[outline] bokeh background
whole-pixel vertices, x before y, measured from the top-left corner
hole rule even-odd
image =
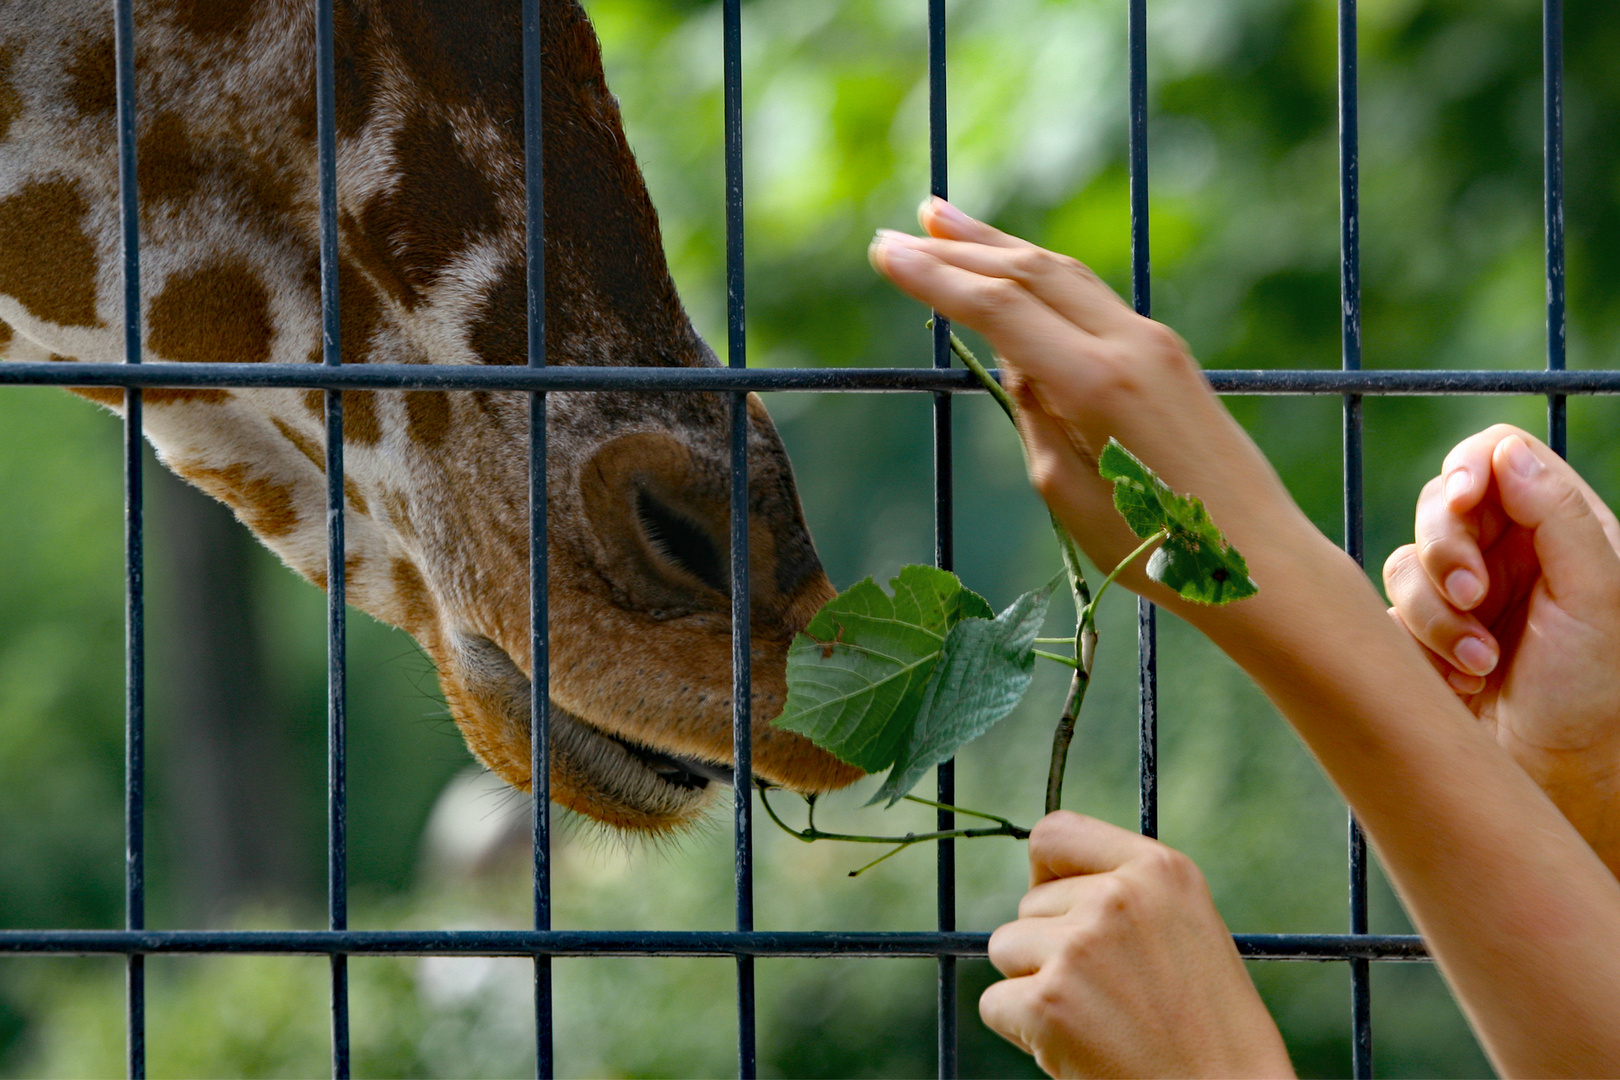
[[[151,926],[323,926],[324,597],[277,564],[227,513],[156,468],[149,470]],[[1331,0],[1155,0],[1149,5],[1154,308],[1212,368],[1338,366],[1335,7]],[[1539,6],[1536,0],[1361,0],[1365,365],[1386,368],[1534,368],[1544,364]],[[0,926],[107,928],[121,923],[122,562],[118,424],[58,390],[0,392]],[[907,227],[927,185],[924,0],[748,0],[744,5],[751,364],[778,366],[927,366],[926,314],[876,280],[864,257],[875,227]],[[950,4],[952,196],[969,211],[1085,260],[1122,291],[1129,277],[1123,0],[956,0]],[[351,624],[351,924],[358,928],[524,926],[528,919],[522,836],[527,804],[477,776],[413,641],[357,613]],[[1161,656],[1163,838],[1197,857],[1234,931],[1344,930],[1344,808],[1282,723],[1242,675],[1185,626],[1165,620]],[[700,330],[724,344],[719,5],[711,0],[587,0],[657,206],[674,273]],[[929,401],[899,396],[773,395],[769,401],[795,461],[808,518],[835,584],[931,558]],[[302,1076],[326,1070],[326,965],[316,958],[149,960],[152,1076]],[[351,962],[356,1075],[521,1076],[532,1066],[525,961],[359,959]],[[732,1071],[733,969],[725,960],[558,960],[558,1072],[574,1076],[720,1076]],[[921,961],[769,961],[759,964],[761,1072],[785,1076],[920,1076],[933,1071],[933,965]],[[1567,5],[1570,366],[1610,366],[1620,330],[1620,124],[1620,7],[1579,0]],[[731,913],[728,814],[668,845],[638,844],[571,821],[557,843],[557,926],[724,929]],[[0,959],[0,1070],[15,1076],[101,1076],[122,1071],[122,965],[112,961]],[[850,881],[865,852],[789,840],[759,818],[758,924],[765,929],[926,929],[933,924],[932,858],[918,849]],[[958,551],[962,576],[999,607],[1057,569],[1040,507],[1025,485],[1015,439],[987,399],[958,401]],[[1409,534],[1412,498],[1452,443],[1493,420],[1541,425],[1544,402],[1506,399],[1367,401],[1368,562],[1374,567]],[[1133,605],[1122,595],[1104,613],[1099,677],[1076,738],[1066,804],[1126,825],[1136,818]],[[1375,1050],[1379,1075],[1481,1075],[1489,1068],[1432,968],[1387,964],[1374,969]],[[1322,530],[1340,536],[1338,399],[1230,400]],[[1065,679],[1052,667],[1012,719],[963,755],[960,801],[1029,823],[1039,814],[1048,731]],[[1349,977],[1343,965],[1256,964],[1251,967],[1304,1075],[1348,1072]],[[1026,875],[1021,845],[998,839],[960,844],[962,928],[987,931],[1012,914]],[[1614,402],[1571,402],[1571,456],[1601,493],[1620,495]],[[982,962],[963,967],[963,1074],[1036,1076],[1033,1064],[980,1028],[973,1003],[993,973]],[[864,788],[828,803],[827,821],[888,831],[925,823],[860,811]],[[1375,884],[1374,931],[1410,928],[1383,884]]]

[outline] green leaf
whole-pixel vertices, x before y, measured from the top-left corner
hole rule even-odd
[[[788,699],[776,725],[806,736],[841,759],[871,773],[889,767],[909,738],[926,690],[953,627],[967,619],[989,619],[994,612],[983,598],[964,587],[956,575],[926,566],[906,566],[891,583],[892,597],[868,578],[828,602],[790,647],[787,669]]]
[[[909,740],[899,754],[887,779],[870,803],[886,800],[889,806],[900,800],[929,769],[954,756],[959,748],[984,733],[1011,712],[1027,693],[1035,667],[1034,641],[1045,619],[1052,593],[1065,575],[1061,574],[1044,587],[1024,594],[993,620],[969,618],[949,631],[942,655],[927,686]]]
[[[1214,524],[1200,499],[1178,494],[1116,440],[1110,439],[1099,459],[1099,473],[1115,485],[1114,499],[1116,507],[1137,536],[1146,539],[1162,531],[1168,536],[1147,562],[1148,577],[1171,588],[1186,600],[1217,606],[1254,595],[1259,589],[1249,576],[1246,562]]]

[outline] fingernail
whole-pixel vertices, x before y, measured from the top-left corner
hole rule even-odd
[[[1484,688],[1485,680],[1480,677],[1453,670],[1447,674],[1447,682],[1458,694],[1471,695],[1476,694]]]
[[[973,224],[973,219],[944,199],[934,196],[925,203],[925,208],[929,208],[940,217],[958,224],[966,225]]]
[[[1482,584],[1476,575],[1466,569],[1457,569],[1445,578],[1445,591],[1453,604],[1466,610],[1475,606],[1482,597],[1484,590]]]
[[[1454,650],[1457,661],[1469,672],[1477,676],[1486,676],[1496,667],[1497,659],[1495,649],[1480,638],[1469,636],[1459,641]]]
[[[869,257],[875,264],[880,253],[885,260],[901,260],[913,257],[917,254],[914,238],[906,234],[888,229],[878,229],[869,249]]]
[[[1447,478],[1445,482],[1445,494],[1448,501],[1453,502],[1457,500],[1467,493],[1471,485],[1471,476],[1468,470],[1464,468],[1460,468],[1453,471]]]
[[[1542,471],[1545,467],[1542,463],[1524,442],[1516,437],[1510,437],[1507,441],[1507,448],[1506,452],[1510,468],[1519,476],[1527,479]]]

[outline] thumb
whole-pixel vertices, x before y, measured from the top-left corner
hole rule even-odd
[[[1620,580],[1620,558],[1610,545],[1601,523],[1569,466],[1544,446],[1533,447],[1515,434],[1499,442],[1492,456],[1492,466],[1503,509],[1511,520],[1532,532],[1535,551],[1541,565],[1546,587],[1555,600],[1565,601],[1592,595],[1594,589],[1603,588],[1597,595],[1611,595]]]

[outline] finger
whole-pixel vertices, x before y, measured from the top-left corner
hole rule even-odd
[[[1460,468],[1431,480],[1421,491],[1416,508],[1415,549],[1418,560],[1429,581],[1457,609],[1468,612],[1486,597],[1490,584],[1481,547],[1478,515],[1472,512],[1479,503],[1464,510],[1457,509],[1458,502],[1448,493],[1470,485],[1468,468]],[[1472,495],[1464,495],[1460,501],[1466,502]]]
[[[1411,639],[1414,646],[1440,677],[1461,697],[1466,699],[1483,691],[1487,683],[1486,679],[1460,670],[1449,661],[1424,645],[1404,622],[1397,608],[1390,607],[1387,612],[1391,617]]]
[[[1069,322],[1091,333],[1100,335],[1126,331],[1139,317],[1088,267],[1074,259],[1023,241],[989,243],[938,237],[919,238],[885,232],[885,239],[911,244],[945,262],[987,277],[1013,281]]]
[[[1483,677],[1495,670],[1500,658],[1500,646],[1492,634],[1473,614],[1460,610],[1439,593],[1421,560],[1421,551],[1417,545],[1406,545],[1392,554],[1383,569],[1386,593],[1402,624],[1425,649],[1445,659],[1454,669],[1476,677]],[[1481,555],[1479,577],[1487,577]]]
[[[1013,248],[1027,245],[1027,241],[1003,232],[970,216],[946,200],[936,196],[922,202],[918,212],[919,223],[931,236],[1007,248]]]
[[[992,933],[988,947],[988,956],[993,966],[1005,976],[1014,978],[1035,973],[1062,948],[1060,919],[1052,918],[1021,918],[1015,921],[1004,924]]]
[[[1026,979],[1005,979],[992,984],[980,995],[979,1006],[981,1019],[986,1026],[1027,1054],[1034,1054],[1023,1034],[1023,1028],[1029,1014],[1026,1002],[1030,993],[1030,984]]]
[[[1488,684],[1487,678],[1473,675],[1456,667],[1453,663],[1423,645],[1403,622],[1398,611],[1390,607],[1389,613],[1411,639],[1413,644],[1436,672],[1464,702],[1484,691]]]
[[[1158,847],[1156,841],[1097,819],[1066,811],[1059,811],[1047,816],[1034,827],[1029,842],[1033,887],[1055,879],[1110,871]]]
[[[1055,379],[1073,385],[1077,394],[1084,395],[1093,381],[1095,364],[1087,364],[1087,346],[1097,339],[1057,313],[1014,279],[977,273],[941,259],[937,248],[942,243],[885,231],[879,234],[868,252],[874,266],[905,292],[953,320],[973,328],[988,338],[1000,356],[1014,361],[1036,379]]]
[[[1089,885],[1098,879],[1095,875],[1056,878],[1031,888],[1021,900],[1018,909],[1018,918],[1056,918],[1067,914],[1086,901]]]
[[[1448,454],[1444,466],[1448,487],[1455,482],[1459,494],[1457,509],[1466,509],[1483,496],[1489,488],[1494,471],[1493,459],[1497,447],[1508,437],[1517,437],[1529,447],[1544,464],[1562,473],[1582,494],[1598,519],[1611,546],[1620,552],[1620,520],[1582,477],[1561,458],[1535,436],[1513,425],[1497,424],[1463,441]],[[1487,547],[1494,542],[1488,527],[1482,529],[1481,544]],[[1469,479],[1453,481],[1450,474],[1458,470],[1466,471]]]
[[[1493,473],[1504,510],[1514,522],[1532,531],[1534,547],[1548,592],[1561,603],[1579,605],[1620,595],[1620,560],[1603,523],[1572,470],[1546,448],[1513,434],[1499,442],[1492,456]]]

